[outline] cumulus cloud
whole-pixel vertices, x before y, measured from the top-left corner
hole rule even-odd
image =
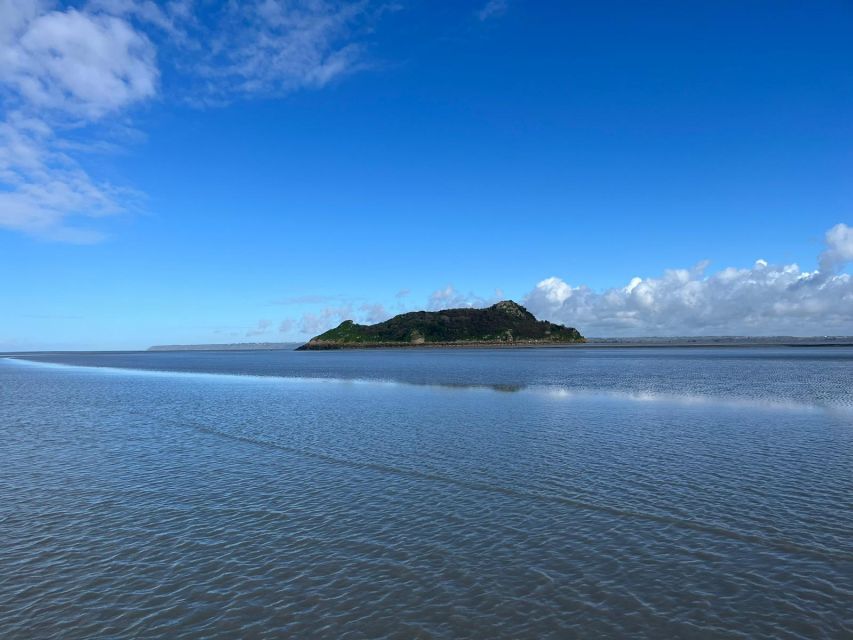
[[[833,272],[848,263],[853,261],[853,229],[845,224],[839,223],[827,231],[825,235],[826,248],[820,256],[820,262],[821,270],[828,272]]]
[[[0,2],[0,98],[4,107],[0,128],[0,226],[48,239],[75,242],[92,242],[101,239],[102,233],[68,222],[111,215],[132,209],[138,194],[130,189],[118,188],[90,176],[72,153],[93,145],[76,144],[65,135],[69,131],[86,132],[106,115],[113,115],[156,94],[158,78],[154,48],[146,36],[118,17],[93,14],[71,8],[61,12],[37,1],[20,0],[15,2]]]
[[[258,0],[197,6],[190,0],[156,3],[149,0],[92,0],[64,8],[48,0],[0,0],[0,226],[46,239],[89,243],[104,237],[100,231],[79,226],[82,220],[135,210],[139,194],[130,189],[116,187],[87,172],[80,152],[102,150],[103,127],[129,117],[134,107],[158,97],[161,89],[161,65],[171,64],[177,81],[170,87],[172,98],[202,105],[221,104],[240,97],[277,95],[302,88],[319,88],[363,65],[359,36],[382,9],[368,0],[347,3],[333,0]],[[72,141],[72,137],[87,138],[86,146]]]
[[[690,335],[804,335],[853,334],[853,279],[849,274],[836,272],[853,259],[853,247],[850,228],[840,223],[826,234],[826,249],[819,258],[823,271],[807,272],[795,264],[773,265],[761,259],[748,268],[729,268],[707,275],[707,262],[690,269],[671,269],[654,278],[632,278],[625,286],[597,292],[583,285],[573,286],[558,277],[545,278],[526,296],[524,303],[536,316],[577,327],[588,336]]]
[[[118,17],[83,13],[72,8],[65,11],[52,11],[32,17],[32,9],[27,13],[17,12],[0,36],[0,80],[31,106],[92,119],[97,118],[155,94],[159,74],[155,62],[155,50],[148,38]]]

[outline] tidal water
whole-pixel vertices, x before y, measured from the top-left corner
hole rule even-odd
[[[64,354],[0,357],[0,638],[110,638],[853,638],[853,348],[570,349]]]

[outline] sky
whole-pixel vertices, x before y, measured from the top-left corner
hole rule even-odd
[[[100,0],[70,3],[0,0],[0,350],[134,349],[156,344],[302,341],[349,318],[374,323],[402,311],[484,305],[513,298],[542,318],[575,326],[588,336],[737,335],[853,335],[853,4],[847,1],[535,2],[529,0],[389,1],[264,0],[255,2]]]

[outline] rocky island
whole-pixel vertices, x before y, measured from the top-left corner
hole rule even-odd
[[[348,319],[335,328],[316,336],[297,350],[320,350],[354,348],[426,346],[514,346],[562,344],[584,342],[584,338],[576,329],[536,319],[526,308],[512,301],[503,301],[484,309],[470,308],[447,309],[433,312],[421,311],[405,313],[373,325],[359,325]]]

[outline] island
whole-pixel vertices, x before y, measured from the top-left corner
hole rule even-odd
[[[360,325],[348,319],[335,328],[316,336],[297,350],[317,350],[388,347],[435,346],[524,346],[568,344],[585,342],[584,337],[574,328],[536,319],[527,309],[508,299],[486,308],[457,308],[431,312],[423,311],[404,313],[374,325]]]

